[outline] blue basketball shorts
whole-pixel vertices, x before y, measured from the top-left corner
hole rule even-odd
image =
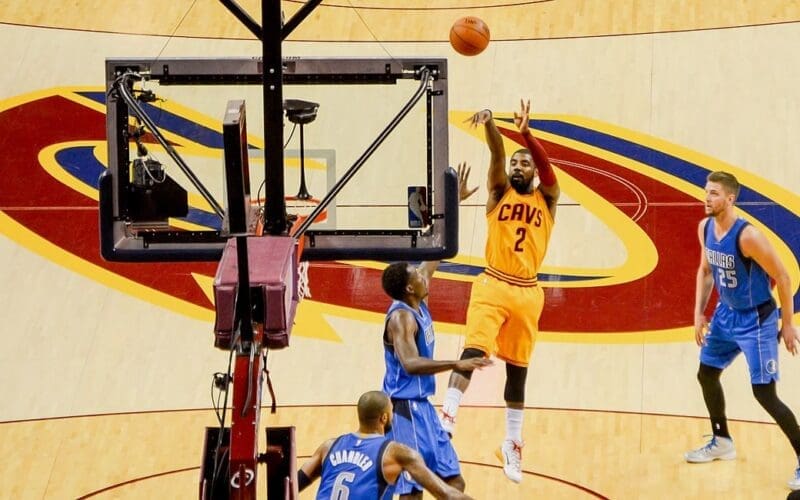
[[[421,454],[427,467],[440,477],[444,479],[460,475],[460,467],[457,456],[448,435],[442,427],[435,409],[427,399],[417,400],[403,400],[393,399],[394,411],[392,429],[386,436],[413,449]],[[423,490],[422,486],[415,482],[407,472],[403,472],[399,477],[395,487],[395,495],[403,495]]]
[[[748,364],[752,384],[766,384],[779,380],[778,359],[778,312],[772,300],[756,308],[745,310],[737,310],[719,302],[716,308],[709,327],[710,331],[706,338],[706,343],[700,350],[700,362],[709,366],[721,369],[727,368],[741,351],[744,355]]]

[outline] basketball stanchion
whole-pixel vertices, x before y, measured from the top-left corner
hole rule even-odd
[[[279,0],[263,0],[261,27],[234,2],[223,2],[262,42],[262,58],[221,59],[210,65],[195,59],[180,59],[169,63],[133,62],[133,70],[166,84],[258,83],[263,87],[264,173],[265,200],[252,201],[250,188],[249,147],[243,100],[228,101],[223,126],[226,201],[221,230],[211,235],[188,235],[193,247],[179,253],[173,233],[161,235],[156,249],[148,242],[123,237],[124,221],[113,221],[114,211],[106,215],[105,244],[114,251],[130,250],[120,258],[198,259],[221,255],[214,283],[216,317],[214,326],[215,346],[229,352],[228,373],[215,373],[213,381],[225,403],[221,411],[217,410],[219,426],[207,428],[200,480],[200,500],[257,499],[259,464],[266,464],[266,491],[269,500],[296,500],[298,493],[294,428],[267,428],[267,450],[259,454],[258,443],[263,382],[272,396],[272,412],[277,408],[267,365],[267,351],[287,347],[299,301],[308,296],[308,260],[356,260],[366,257],[430,260],[452,257],[458,250],[458,186],[454,171],[448,167],[447,126],[447,61],[441,58],[356,58],[344,59],[304,58],[288,60],[282,57],[281,43],[323,0],[308,0],[284,25]],[[359,229],[327,229],[328,224],[335,226],[335,208],[328,215],[327,206],[423,99],[425,106],[426,167],[429,189],[440,186],[442,195],[433,198],[433,217],[437,222],[425,230]],[[348,170],[335,181],[321,200],[313,199],[305,183],[304,125],[315,119],[318,104],[307,101],[283,101],[283,84],[289,81],[301,84],[397,84],[405,80],[418,82],[412,95]],[[284,187],[284,109],[288,120],[301,126],[300,187],[296,197],[286,197]],[[127,143],[116,123],[127,126],[127,109],[120,105],[108,107],[110,150]],[[106,62],[110,74],[131,70],[131,60]],[[124,191],[125,183],[116,186],[106,181],[104,192],[111,196]],[[231,385],[230,425],[226,427],[228,392]],[[116,180],[124,181],[128,178],[117,173],[127,165],[115,165]],[[111,163],[123,156],[110,155]],[[312,224],[319,224],[314,230],[306,232]],[[194,242],[202,237],[214,240]]]
[[[289,498],[296,498],[295,485],[290,479],[296,475],[296,457],[293,427],[267,427],[267,452],[258,454],[258,435],[262,398],[261,389],[265,382],[272,398],[272,413],[277,409],[266,361],[266,351],[288,347],[291,329],[299,302],[310,295],[308,283],[308,262],[301,260],[305,237],[295,239],[291,230],[288,236],[263,236],[263,219],[258,212],[264,200],[251,200],[250,205],[256,217],[248,231],[253,235],[243,238],[247,248],[247,269],[252,328],[252,341],[243,343],[237,328],[242,328],[237,302],[240,298],[239,237],[228,239],[214,280],[215,316],[215,347],[231,351],[232,375],[223,383],[226,396],[229,382],[233,385],[230,428],[224,426],[224,412],[218,428],[206,428],[205,453],[201,472],[200,499],[229,498],[255,498],[258,463],[266,463],[268,498],[283,498],[282,491]],[[295,231],[320,202],[312,198],[302,199],[286,196],[287,208],[292,212],[286,217]],[[327,210],[315,217],[315,222],[326,222]]]

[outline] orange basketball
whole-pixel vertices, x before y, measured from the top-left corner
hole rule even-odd
[[[487,47],[490,40],[490,32],[488,27],[484,21],[479,18],[471,16],[459,18],[452,26],[449,35],[451,46],[459,53],[466,56],[473,56],[479,54]]]

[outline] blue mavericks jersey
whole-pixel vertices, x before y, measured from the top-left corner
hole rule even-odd
[[[739,218],[725,235],[718,242],[714,234],[715,220],[709,216],[705,229],[705,248],[706,258],[713,274],[713,278],[722,303],[734,309],[741,310],[753,308],[771,299],[771,288],[770,279],[766,272],[752,259],[744,257],[739,248],[739,240],[741,232],[749,224],[743,219]]]
[[[394,488],[387,483],[383,475],[382,464],[383,455],[386,447],[391,441],[382,435],[360,436],[354,433],[343,435],[336,439],[322,463],[320,487],[316,496],[317,500],[376,500],[391,499]]]
[[[385,325],[384,334],[384,354],[386,369],[383,384],[383,392],[393,399],[422,399],[435,394],[435,375],[410,375],[404,369],[391,344],[387,343],[387,334]],[[405,309],[413,314],[417,322],[416,345],[420,356],[426,358],[433,359],[434,343],[433,321],[427,306],[423,301],[419,304],[419,313],[403,302],[394,300],[387,312],[384,325],[388,324],[389,318],[394,312],[400,309]]]

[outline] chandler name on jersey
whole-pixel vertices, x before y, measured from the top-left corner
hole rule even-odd
[[[340,436],[332,445],[322,465],[321,484],[316,497],[319,500],[342,499],[371,499],[382,500],[386,498],[391,498],[394,488],[387,483],[383,475],[382,464],[384,452],[390,442],[384,435],[375,435],[365,436],[352,433]]]

